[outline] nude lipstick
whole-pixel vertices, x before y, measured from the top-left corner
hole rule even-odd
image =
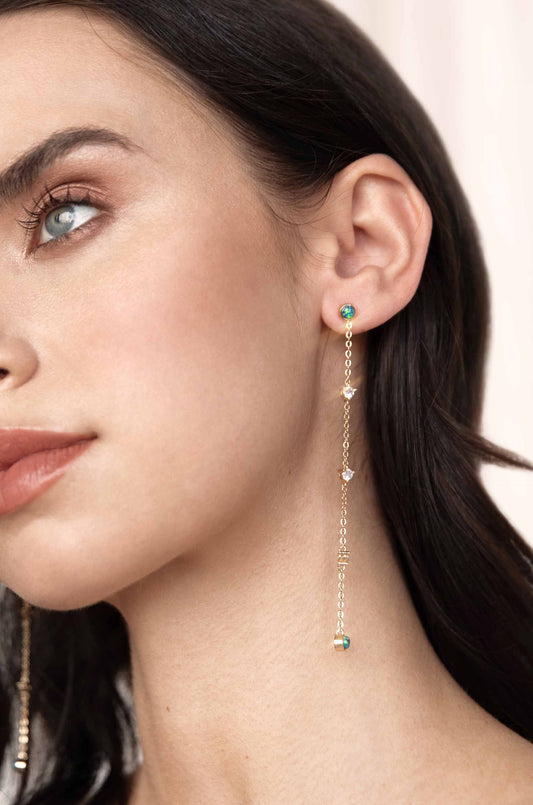
[[[67,433],[29,429],[0,429],[0,515],[17,509],[39,496],[64,474],[69,464],[92,444],[96,434]]]

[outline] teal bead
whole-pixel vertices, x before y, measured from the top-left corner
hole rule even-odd
[[[340,315],[345,319],[352,319],[355,314],[355,309],[353,305],[349,304],[344,304],[340,309]]]
[[[344,649],[347,649],[349,647],[350,643],[350,638],[346,635],[344,635],[343,638],[343,645]]]

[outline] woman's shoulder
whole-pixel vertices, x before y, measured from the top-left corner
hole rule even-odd
[[[494,719],[492,728],[480,736],[469,758],[472,762],[462,771],[465,776],[463,787],[466,792],[470,788],[472,799],[467,800],[473,804],[479,801],[480,805],[533,805],[533,743]]]
[[[495,764],[501,771],[502,786],[500,802],[521,805],[532,805],[533,801],[533,743],[511,730],[507,730],[509,734],[500,746],[496,746]]]

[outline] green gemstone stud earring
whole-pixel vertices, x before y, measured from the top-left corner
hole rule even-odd
[[[339,311],[342,318],[347,319],[351,319],[355,316],[356,310],[354,306],[350,304],[345,304],[340,307]]]

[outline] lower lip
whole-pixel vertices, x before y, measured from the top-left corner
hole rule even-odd
[[[60,448],[56,448],[28,455],[16,462],[7,469],[0,472],[0,515],[13,511],[31,501],[39,496],[64,474],[67,465],[89,447],[94,440],[90,439]]]

